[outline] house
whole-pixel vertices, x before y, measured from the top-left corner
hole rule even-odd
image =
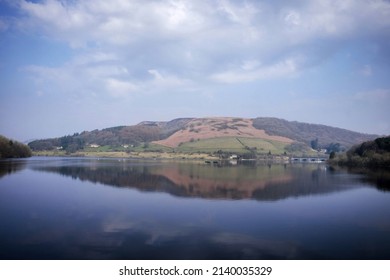
[[[100,147],[100,145],[94,144],[90,144],[91,149],[92,148],[96,148]]]

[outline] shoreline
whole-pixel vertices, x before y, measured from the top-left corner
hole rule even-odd
[[[79,152],[68,154],[64,152],[54,151],[40,151],[38,152],[33,152],[33,156],[40,157],[38,156],[55,157],[86,157],[109,158],[115,158],[138,159],[151,159],[174,160],[217,160],[220,158],[203,153],[195,153],[191,154],[187,153],[179,153],[157,152]]]
[[[76,157],[85,158],[103,158],[144,160],[159,160],[202,161],[206,163],[225,162],[231,162],[233,165],[239,162],[278,163],[285,164],[289,163],[296,164],[307,164],[311,163],[313,164],[328,163],[328,161],[294,161],[292,157],[281,155],[273,155],[271,158],[265,155],[262,157],[244,159],[246,158],[238,159],[222,158],[204,153],[191,153],[169,152],[122,152],[118,151],[114,152],[77,152],[68,154],[64,151],[40,151],[38,152],[33,152],[33,157],[67,157],[72,158]]]

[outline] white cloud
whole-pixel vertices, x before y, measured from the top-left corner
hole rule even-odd
[[[106,88],[109,94],[114,97],[126,97],[137,90],[137,86],[128,81],[124,81],[117,79],[113,78],[109,78],[105,81],[106,87]]]
[[[244,60],[241,66],[241,68],[245,71],[250,71],[254,70],[258,67],[259,67],[261,63],[257,60],[246,60],[245,62]]]
[[[65,2],[53,0],[47,0],[42,3],[36,3],[25,1],[20,2],[20,9],[29,16],[25,22],[19,24],[25,28],[37,28],[51,36],[67,40],[72,47],[80,47],[85,43],[84,39],[79,36],[86,35],[86,39],[90,37],[90,33],[95,26],[96,20],[97,18],[92,14],[85,11],[80,4],[76,5],[71,5],[70,2]]]
[[[72,63],[75,65],[86,65],[106,63],[115,62],[119,60],[118,56],[116,54],[112,53],[98,51],[96,52],[89,52],[85,54],[79,55],[73,58]]]
[[[48,0],[36,3],[21,0],[20,8],[26,16],[18,21],[21,27],[67,43],[75,49],[76,57],[61,69],[61,75],[72,76],[76,72],[87,80],[106,88],[97,79],[106,80],[112,78],[128,81],[144,89],[159,85],[170,86],[180,85],[183,89],[191,83],[218,82],[231,83],[243,83],[257,80],[290,77],[308,67],[321,63],[343,46],[340,42],[353,38],[373,37],[377,33],[390,35],[390,2],[378,0],[367,1],[361,0],[332,1],[328,0],[312,1],[303,1],[293,4],[289,2],[231,1],[225,0],[203,1],[190,1],[172,0],[150,1],[101,0],[67,1]],[[150,74],[155,79],[145,87],[146,80],[150,80]],[[305,57],[306,64],[295,58]],[[365,74],[373,72],[366,69]],[[84,54],[92,51],[92,55]],[[77,70],[79,64],[83,65]]]
[[[32,65],[25,67],[24,70],[29,73],[39,90],[54,94],[61,94],[70,95],[77,99],[86,94],[92,97],[104,97],[125,98],[131,95],[141,93],[145,94],[154,93],[164,90],[168,91],[179,90],[183,92],[193,89],[194,85],[190,80],[182,78],[168,72],[155,69],[146,70],[143,74],[146,77],[137,79],[128,68],[115,54],[98,52],[92,52],[74,57],[71,61],[64,65],[59,67],[52,67]]]
[[[285,22],[289,25],[297,26],[301,24],[300,14],[298,12],[294,11],[289,11],[285,17],[284,18]]]
[[[258,63],[250,62],[245,61],[241,66],[230,70],[214,74],[211,77],[211,79],[222,83],[234,83],[249,82],[257,80],[268,79],[282,78],[291,77],[298,72],[298,67],[297,62],[294,58],[289,58],[271,65],[263,66],[261,65],[257,67]]]
[[[295,44],[299,43],[312,42],[318,39],[327,39],[331,43],[335,40],[345,40],[349,38],[362,37],[369,36],[378,32],[384,32],[385,29],[390,27],[390,3],[386,1],[376,0],[371,1],[357,0],[337,1],[323,0],[317,1],[303,1],[303,5],[298,9],[282,10],[282,16],[288,28],[285,31],[285,35],[289,41]]]
[[[87,54],[83,54],[73,57],[72,60],[62,66],[54,67],[31,65],[24,68],[25,71],[30,74],[37,87],[49,94],[61,94],[70,95],[77,98],[86,93],[92,96],[114,96],[116,97],[125,96],[124,92],[134,91],[136,89],[120,82],[121,81],[132,80],[126,67],[122,65],[115,54],[100,52],[91,52]]]
[[[21,1],[21,8],[29,17],[25,24],[44,29],[44,31],[55,37],[67,41],[74,47],[84,47],[88,42],[93,41],[102,44],[124,45],[137,43],[141,40],[180,36],[201,30],[205,25],[204,11],[197,10],[204,8],[204,4],[199,5],[190,1],[130,1],[116,0],[108,2],[104,0],[67,1],[47,0],[42,3],[34,3],[25,1]]]
[[[37,3],[21,1],[21,9],[28,15],[29,23],[45,30],[58,38],[71,41],[76,37],[80,40],[88,41],[93,40],[114,44],[133,43],[146,38],[173,38],[179,35],[188,39],[192,36],[200,36],[199,32],[205,32],[212,28],[215,33],[235,30],[236,24],[258,30],[265,26],[273,25],[276,30],[283,31],[283,25],[301,26],[298,32],[306,33],[306,39],[314,38],[318,36],[341,34],[352,32],[362,31],[361,26],[371,30],[384,27],[389,27],[390,2],[378,0],[367,1],[363,0],[335,1],[326,0],[316,1],[303,1],[294,9],[286,9],[280,4],[268,4],[257,1],[229,1],[225,0],[205,1],[133,1],[114,0],[108,2],[104,0],[66,1],[47,0],[42,3]],[[272,31],[268,35],[275,35]],[[318,34],[321,30],[324,34]],[[277,16],[281,13],[282,17]]]
[[[238,2],[232,3],[231,1],[225,0],[221,0],[219,1],[218,2],[218,9],[227,16],[229,20],[235,23],[243,25],[247,25],[251,24],[256,16],[259,10],[253,5],[248,2],[242,1],[244,2]]]
[[[167,74],[163,74],[159,71],[155,69],[152,69],[148,70],[148,73],[152,75],[154,79],[153,79],[152,83],[147,86],[153,86],[154,88],[163,87],[171,87],[173,88],[179,86],[183,86],[187,84],[189,85],[190,81],[178,78],[177,76]]]
[[[164,80],[162,76],[157,70],[153,69],[147,71],[158,81],[162,81]]]

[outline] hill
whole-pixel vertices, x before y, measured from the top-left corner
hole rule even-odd
[[[112,127],[100,130],[86,131],[72,135],[49,139],[45,139],[33,141],[28,144],[33,151],[52,150],[60,149],[70,153],[82,150],[111,151],[155,151],[195,153],[205,152],[209,153],[226,152],[244,154],[263,154],[267,153],[278,154],[291,153],[289,154],[315,153],[316,150],[325,149],[329,151],[337,151],[348,148],[364,140],[372,140],[378,136],[368,135],[329,126],[288,121],[274,118],[258,118],[252,119],[225,117],[213,118],[181,118],[166,122],[145,121],[136,125]]]

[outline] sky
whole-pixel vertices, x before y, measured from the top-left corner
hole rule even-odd
[[[296,0],[265,1],[211,0],[36,0],[0,0],[0,134],[16,140],[23,141],[68,135],[79,132],[122,125],[133,125],[145,120],[166,121],[182,117],[199,117],[226,116],[252,118],[259,117],[274,117],[295,121],[328,125],[365,133],[390,135],[390,0]]]

